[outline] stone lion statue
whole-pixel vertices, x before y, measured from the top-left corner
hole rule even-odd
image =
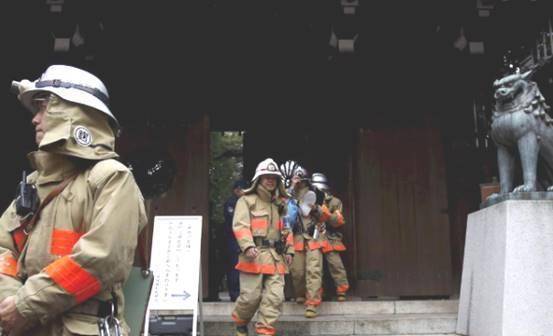
[[[492,119],[491,136],[497,147],[497,153],[500,187],[500,195],[515,192],[553,191],[553,120],[547,113],[550,109],[535,82],[529,80],[533,70],[527,72],[511,74],[499,79],[494,82],[494,91],[495,106]],[[517,157],[517,152],[521,163],[523,184],[514,188],[515,164]],[[490,196],[495,198],[498,194]]]

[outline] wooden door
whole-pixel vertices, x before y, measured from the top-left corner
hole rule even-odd
[[[171,124],[164,124],[154,131],[147,128],[145,124],[141,124],[138,129],[122,139],[119,146],[123,158],[126,153],[135,151],[145,146],[149,148],[167,150],[176,163],[177,170],[171,187],[163,196],[146,201],[149,220],[149,226],[143,232],[142,238],[145,243],[146,251],[150,252],[153,227],[154,216],[168,216],[199,215],[203,216],[202,231],[202,245],[201,258],[203,295],[207,296],[208,284],[208,260],[209,204],[208,199],[209,177],[209,137],[210,133],[208,116],[204,115],[184,124],[176,122]]]
[[[449,225],[447,213],[446,181],[443,151],[439,132],[434,129],[392,129],[358,132],[355,152],[353,185],[355,198],[355,254],[354,262],[357,294],[363,296],[448,296],[451,292],[451,269]]]

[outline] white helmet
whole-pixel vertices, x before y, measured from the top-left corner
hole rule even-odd
[[[41,76],[41,77],[33,82],[26,80],[19,82],[12,82],[12,86],[17,94],[19,99],[25,107],[33,113],[37,112],[33,106],[32,101],[33,96],[39,92],[50,92],[68,101],[88,106],[100,111],[107,115],[111,120],[114,128],[119,129],[119,123],[112,113],[109,108],[109,95],[107,89],[101,80],[94,75],[84,70],[75,67],[63,65],[50,65]]]
[[[330,190],[330,188],[328,184],[328,180],[326,176],[322,173],[313,173],[311,177],[311,184],[318,189],[322,191],[326,192]]]
[[[280,165],[280,170],[282,174],[284,182],[284,184],[286,188],[290,187],[291,183],[291,179],[294,175],[294,173],[298,167],[301,167],[298,162],[297,162],[293,160],[288,160],[286,161]]]
[[[259,163],[256,169],[254,177],[252,178],[252,182],[256,180],[259,176],[264,175],[274,175],[280,177],[278,178],[282,178],[282,176],[278,168],[278,166],[274,160],[270,158],[268,158]]]

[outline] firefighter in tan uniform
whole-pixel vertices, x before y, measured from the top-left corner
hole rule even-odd
[[[331,214],[330,218],[326,222],[322,245],[322,251],[328,266],[330,274],[334,282],[338,301],[345,301],[346,297],[346,293],[349,288],[349,284],[346,271],[339,253],[346,250],[345,246],[342,241],[343,237],[341,232],[337,231],[346,223],[343,216],[342,201],[331,194],[327,179],[325,175],[321,173],[313,173],[311,177],[312,186],[324,192],[325,196],[325,203]]]
[[[21,193],[0,218],[0,325],[5,335],[53,336],[60,335],[99,335],[98,319],[112,315],[120,321],[123,335],[130,333],[123,318],[124,302],[122,287],[131,269],[138,235],[146,223],[143,199],[131,173],[125,166],[114,159],[118,157],[114,150],[117,121],[109,109],[107,90],[100,80],[88,72],[69,66],[55,65],[49,67],[38,80],[17,82],[13,84],[23,105],[32,112],[38,150],[29,154],[30,163],[37,170],[27,177],[28,188],[35,191],[41,206],[30,209],[24,207]]]
[[[305,198],[308,193],[313,193],[309,187],[309,179],[306,170],[300,166],[294,173],[291,181],[292,185],[291,193],[300,206],[299,219],[295,226],[294,235],[294,242],[295,256],[290,270],[292,277],[294,290],[296,298],[296,302],[305,304],[305,317],[312,318],[317,316],[317,309],[322,300],[322,276],[323,272],[322,268],[323,262],[321,249],[322,235],[324,228],[322,225],[328,218],[330,214],[325,206],[320,206],[312,203],[308,205],[312,208],[305,211],[304,206]]]
[[[274,325],[281,313],[284,299],[284,274],[288,272],[288,266],[291,262],[294,253],[292,235],[289,229],[285,227],[282,219],[286,211],[286,192],[283,186],[281,175],[276,164],[272,159],[268,158],[258,164],[255,174],[252,180],[252,187],[243,191],[244,195],[237,201],[233,221],[233,230],[241,251],[236,269],[240,271],[240,295],[237,300],[232,315],[237,327],[236,336],[247,336],[247,325],[258,310],[257,321],[255,327],[257,335],[275,335]]]

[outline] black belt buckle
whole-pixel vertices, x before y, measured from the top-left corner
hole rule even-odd
[[[106,318],[107,317],[113,314],[115,315],[113,316],[117,316],[117,305],[115,305],[113,300],[108,300],[110,301],[100,301],[98,307],[98,317]]]

